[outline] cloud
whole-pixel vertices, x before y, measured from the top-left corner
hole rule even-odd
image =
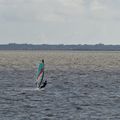
[[[119,18],[120,14],[120,8],[115,6],[117,6],[117,3],[120,4],[120,1],[119,3],[112,0],[92,0],[90,4],[91,17],[102,20],[116,20],[116,18]]]
[[[9,0],[0,0],[0,16],[1,20],[5,21],[22,22],[39,22],[43,21],[52,22],[63,22],[67,20],[67,21],[71,19],[71,21],[76,19],[77,20],[85,18],[83,17],[88,17],[92,19],[104,19],[102,20],[109,19],[114,19],[114,18],[118,19],[120,15],[120,9],[118,6],[116,9],[116,5],[114,1],[113,3],[113,0],[50,0]],[[119,3],[118,0],[117,3]]]
[[[70,0],[50,0],[52,1],[46,0],[9,0],[11,1],[5,0],[0,0],[0,17],[5,21],[23,21],[33,21],[31,22],[36,21],[34,22],[38,21],[38,22],[40,21],[61,22],[59,21],[63,22],[66,17],[73,16],[75,17],[76,16],[83,13],[83,0],[74,0],[76,1]]]
[[[89,43],[93,40],[97,42],[97,40],[104,39],[104,40],[108,38],[113,40],[114,36],[117,40],[117,36],[119,39],[120,37],[117,31],[120,31],[119,23],[120,17],[120,0],[0,0],[0,33],[2,37],[0,39],[8,39],[6,40],[12,39],[14,40],[19,39],[19,41],[26,39],[29,41],[36,39],[36,42],[39,42],[38,39],[42,41],[43,43],[47,43],[47,40],[50,44],[53,40],[53,43],[57,42],[70,43],[77,43],[81,40],[83,44],[85,40],[86,43],[90,38]],[[112,37],[110,37],[110,36],[112,32]]]
[[[76,10],[81,11],[83,10],[84,4],[84,0],[58,0],[59,4],[60,2],[63,7],[65,11],[66,9],[71,10],[74,12],[69,11],[72,12],[70,13],[77,12]]]
[[[31,22],[39,20],[41,20],[37,18],[41,18],[42,20],[42,18],[46,12],[50,13],[48,12],[50,11],[45,8],[47,7],[45,3],[46,3],[45,1],[41,0],[37,1],[39,0],[28,0],[30,1],[26,0],[13,0],[9,1],[5,0],[6,1],[1,0],[0,3],[0,18],[1,16],[3,20],[8,21],[12,21],[12,20],[14,21],[15,20],[19,22],[21,21],[21,22],[25,21],[26,22],[33,21]]]

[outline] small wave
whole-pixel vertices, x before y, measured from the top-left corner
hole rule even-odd
[[[38,89],[40,88],[23,88],[20,90],[25,91],[39,91],[44,90],[44,88]]]

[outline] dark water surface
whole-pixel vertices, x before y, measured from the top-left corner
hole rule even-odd
[[[63,71],[61,70],[48,70],[46,73],[46,79],[48,80],[48,84],[44,90],[37,90],[33,77],[34,71],[30,70],[1,70],[0,73],[0,120],[120,120],[120,70],[108,71],[103,70],[95,71],[88,71],[88,72],[77,70],[72,71],[72,70]]]

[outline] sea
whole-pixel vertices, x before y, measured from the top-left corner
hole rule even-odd
[[[0,120],[120,120],[120,51],[0,51]],[[36,66],[43,58],[45,61],[45,73],[44,80],[47,80],[48,84],[44,89],[37,89],[35,80]]]

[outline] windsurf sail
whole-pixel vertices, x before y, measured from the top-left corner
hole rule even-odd
[[[38,67],[37,74],[36,72],[36,77],[37,87],[41,87],[40,86],[43,80],[44,76],[44,64],[42,63],[40,63]]]

